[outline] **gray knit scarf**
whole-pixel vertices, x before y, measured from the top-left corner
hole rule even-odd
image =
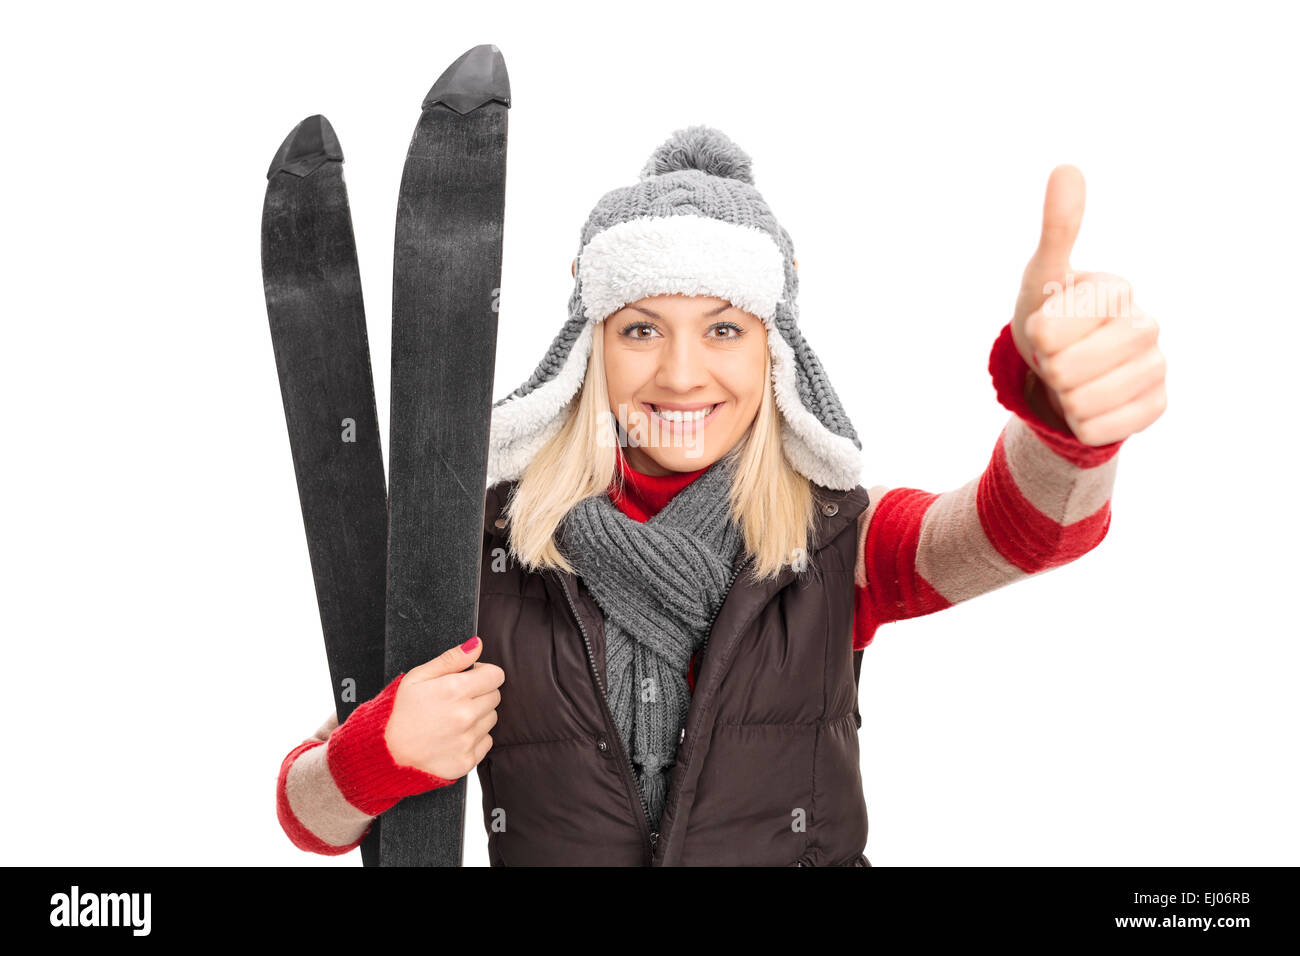
[[[560,524],[560,545],[605,615],[607,698],[618,730],[631,760],[655,829],[659,826],[681,731],[684,727],[691,695],[686,676],[691,657],[704,641],[713,618],[734,581],[734,568],[742,543],[742,531],[730,518],[729,497],[733,467],[725,456],[676,494],[660,511],[643,524],[622,513],[606,493],[581,500]]]

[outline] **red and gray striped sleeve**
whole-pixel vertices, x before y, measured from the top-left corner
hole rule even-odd
[[[1013,413],[997,439],[990,462],[981,475],[957,489],[939,494],[908,488],[870,487],[870,505],[859,518],[853,644],[855,650],[869,645],[879,625],[932,613],[1032,574],[1071,562],[1098,545],[1109,529],[1111,499],[1120,441],[1092,447],[1036,415],[1026,399],[1026,387],[1042,387],[1015,347],[1009,322],[1002,330],[990,353],[989,368],[999,402]]]
[[[341,855],[359,846],[376,816],[393,806],[404,796],[421,793],[453,782],[410,766],[395,763],[383,735],[401,678],[399,673],[379,695],[357,707],[341,727],[333,713],[314,735],[292,749],[282,762],[277,781],[277,815],[283,829],[293,844],[303,850],[324,855]]]

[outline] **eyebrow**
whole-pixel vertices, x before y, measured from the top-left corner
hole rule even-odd
[[[728,302],[708,312],[704,313],[704,318],[713,317],[736,307]],[[651,310],[634,305],[630,305],[626,307],[632,309],[657,319],[662,319],[661,315]]]

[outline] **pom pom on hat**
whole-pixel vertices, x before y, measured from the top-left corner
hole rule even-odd
[[[656,148],[643,168],[639,178],[643,181],[655,176],[670,172],[693,169],[715,176],[732,179],[754,185],[751,157],[727,136],[717,129],[703,125],[696,125],[675,131],[662,145]]]

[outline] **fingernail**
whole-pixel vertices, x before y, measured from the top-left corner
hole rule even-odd
[[[459,646],[463,652],[468,653],[472,651],[478,644],[479,640],[478,636],[474,636]]]

